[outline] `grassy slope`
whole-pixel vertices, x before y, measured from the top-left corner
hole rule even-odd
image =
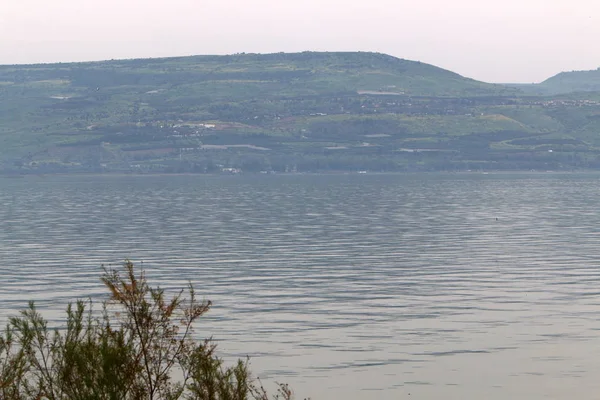
[[[547,93],[552,94],[559,94],[575,92],[596,92],[600,91],[600,68],[596,70],[564,72],[558,74],[548,79],[536,86],[542,89]]]
[[[600,131],[596,94],[570,95],[557,98],[525,96],[517,89],[474,81],[433,66],[374,53],[282,53],[266,55],[247,54],[20,66],[0,66],[0,161],[6,167],[34,168],[51,163],[64,167],[126,169],[134,165],[149,169],[180,163],[206,170],[215,165],[261,169],[283,169],[300,164],[309,169],[339,169],[368,168],[393,169],[431,165],[435,168],[463,167],[465,162],[496,163],[501,159],[508,164],[520,165],[524,153],[540,155],[538,162],[545,163],[549,146],[565,155],[560,162],[564,164],[575,151],[586,151],[585,162],[594,159]],[[428,149],[436,152],[407,155],[406,149]]]

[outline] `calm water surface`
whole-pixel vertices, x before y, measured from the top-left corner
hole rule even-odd
[[[67,303],[77,297],[104,295],[99,279],[102,263],[116,263],[127,257],[143,263],[153,281],[167,288],[180,288],[190,279],[201,294],[216,304],[197,332],[219,339],[222,355],[231,360],[236,356],[253,356],[253,368],[264,380],[290,382],[300,395],[320,399],[598,399],[600,388],[600,175],[572,174],[368,175],[223,177],[197,176],[97,177],[83,176],[0,178],[0,321],[13,314],[29,300],[36,300],[48,318],[56,322]]]

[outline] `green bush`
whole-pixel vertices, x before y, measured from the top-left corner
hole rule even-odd
[[[126,260],[123,270],[105,269],[101,280],[110,292],[110,298],[102,303],[102,310],[94,311],[92,302],[79,301],[67,307],[65,327],[60,330],[49,330],[46,321],[37,310],[33,302],[19,316],[11,318],[4,333],[0,337],[0,399],[7,400],[43,399],[54,400],[168,400],[183,399],[206,400],[266,400],[270,397],[259,382],[252,379],[247,360],[240,360],[228,368],[215,353],[215,345],[209,340],[196,341],[193,337],[194,323],[211,308],[211,301],[199,301],[190,283],[187,299],[182,291],[168,300],[163,289],[150,287],[143,270],[136,271],[132,262]],[[278,391],[272,399],[290,400],[293,394],[287,385],[279,384]]]

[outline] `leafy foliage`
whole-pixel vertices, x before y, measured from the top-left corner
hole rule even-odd
[[[174,400],[179,399],[202,400],[266,400],[270,398],[266,390],[252,379],[247,360],[240,360],[228,368],[215,352],[215,346],[210,340],[194,341],[194,325],[211,307],[210,301],[199,301],[191,284],[185,299],[182,291],[168,300],[163,289],[150,287],[143,271],[136,271],[133,264],[127,260],[122,270],[105,270],[102,281],[110,292],[110,299],[102,303],[102,310],[98,313],[93,310],[92,302],[78,301],[66,309],[66,326],[61,330],[50,330],[46,321],[32,303],[16,317],[11,318],[4,334],[0,336],[0,398],[4,400],[46,399],[51,400]],[[287,385],[281,384],[273,399],[292,400],[292,393]]]

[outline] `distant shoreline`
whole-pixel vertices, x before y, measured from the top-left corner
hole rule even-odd
[[[420,175],[424,174],[431,175],[486,175],[509,174],[517,175],[532,174],[579,174],[583,173],[590,174],[600,174],[600,170],[590,169],[583,169],[579,170],[494,170],[472,171],[465,170],[453,171],[364,171],[331,171],[307,172],[256,173],[252,172],[232,174],[220,173],[129,173],[116,172],[114,173],[78,172],[46,173],[45,174],[33,173],[18,174],[12,173],[0,173],[0,179],[18,179],[35,177],[38,178],[45,178],[59,176],[120,177],[167,177],[171,176],[176,177],[184,176],[197,177],[229,177],[284,176],[334,175]]]

